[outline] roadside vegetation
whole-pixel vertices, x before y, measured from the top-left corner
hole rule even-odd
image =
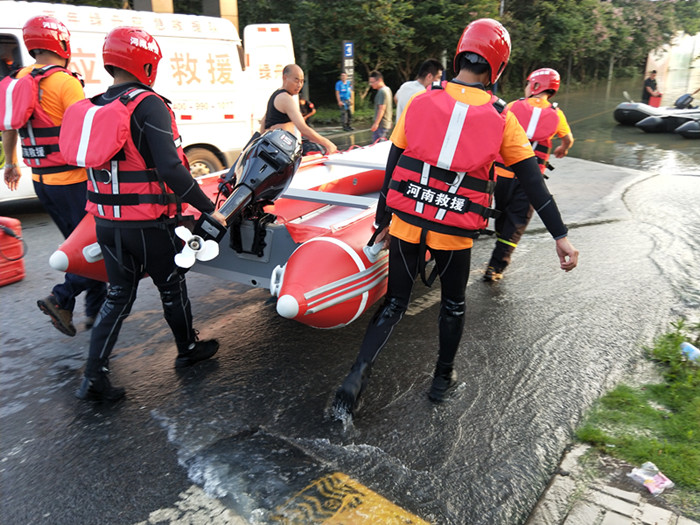
[[[455,47],[466,24],[477,18],[490,17],[501,20],[510,32],[513,49],[510,62],[499,83],[499,91],[520,93],[525,79],[532,70],[541,67],[553,67],[561,73],[563,82],[572,85],[599,79],[639,76],[643,74],[649,52],[669,43],[680,30],[692,35],[700,32],[700,2],[679,0],[614,0],[607,2],[596,0],[538,0],[530,2],[507,0],[346,0],[342,2],[329,2],[325,0],[238,0],[240,27],[253,23],[282,22],[290,24],[294,41],[296,59],[305,71],[309,84],[309,98],[317,104],[334,101],[334,84],[340,73],[342,41],[354,42],[355,103],[372,96],[367,81],[370,70],[377,69],[383,73],[387,84],[394,92],[402,82],[414,78],[420,65],[426,58],[434,57],[445,62],[448,77],[452,76],[451,65]],[[192,0],[175,0],[176,10],[179,2],[197,3]]]
[[[449,76],[455,46],[466,24],[482,16],[501,20],[510,32],[513,48],[509,64],[500,81],[499,92],[520,94],[525,78],[534,68],[553,67],[561,73],[563,82],[571,86],[599,79],[639,76],[643,75],[648,53],[668,43],[681,31],[693,35],[700,32],[700,2],[683,0],[537,0],[531,1],[491,0],[346,0],[337,3],[326,0],[237,0],[240,33],[246,25],[256,23],[289,23],[292,31],[296,60],[305,71],[309,87],[308,97],[317,105],[334,102],[334,85],[340,72],[343,40],[354,42],[354,83],[357,108],[372,94],[366,79],[374,68],[383,72],[387,84],[394,91],[405,81],[414,78],[421,63],[430,56],[444,61]],[[175,13],[203,14],[203,0],[173,0]],[[70,3],[110,7],[133,8],[133,0],[74,0]]]
[[[680,344],[685,341],[700,346],[700,323],[689,326],[682,320],[672,324],[669,332],[658,337],[651,348],[645,348],[646,356],[654,362],[663,379],[660,383],[637,386],[620,385],[597,401],[585,418],[576,435],[578,439],[591,445],[600,452],[623,460],[638,467],[647,462],[653,462],[676,486],[671,492],[676,505],[692,509],[689,514],[696,519],[700,518],[700,362],[690,362],[681,351]]]

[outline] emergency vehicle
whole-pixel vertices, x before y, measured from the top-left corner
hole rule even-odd
[[[69,68],[79,73],[85,83],[84,90],[87,98],[102,93],[112,84],[112,78],[103,67],[101,51],[106,34],[116,26],[133,26],[142,28],[156,38],[163,54],[154,88],[157,92],[171,101],[193,176],[199,176],[221,170],[231,165],[260,125],[269,95],[282,84],[282,67],[295,61],[289,24],[265,24],[248,26],[244,29],[245,49],[234,24],[223,18],[34,2],[0,1],[0,76],[5,75],[9,69],[34,64],[23,43],[22,28],[29,18],[42,14],[56,17],[66,25],[71,34],[72,59]],[[18,189],[11,192],[4,183],[0,184],[0,202],[35,197],[29,168],[20,160],[22,175]]]

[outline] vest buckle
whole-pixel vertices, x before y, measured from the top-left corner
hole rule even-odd
[[[466,174],[466,172],[455,172],[455,176],[454,180],[450,183],[448,183],[449,186],[454,187],[459,187],[461,184]]]
[[[96,181],[105,184],[110,184],[112,181],[112,174],[110,170],[106,169],[102,169],[98,170],[94,170],[94,176]]]

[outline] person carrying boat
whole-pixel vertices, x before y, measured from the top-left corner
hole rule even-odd
[[[21,176],[17,158],[17,142],[21,139],[22,153],[25,164],[31,167],[33,184],[36,195],[64,237],[68,238],[85,216],[87,178],[86,169],[67,163],[59,150],[58,139],[66,108],[84,98],[82,81],[67,68],[71,58],[70,33],[61,20],[48,16],[37,16],[28,20],[23,27],[23,40],[35,63],[15,71],[0,82],[0,98],[13,101],[5,106],[6,113],[0,117],[0,122],[14,122],[14,126],[4,126],[2,133],[2,146],[6,159],[4,167],[4,181],[11,191],[16,190]],[[74,336],[77,332],[73,322],[73,313],[77,296],[86,291],[85,302],[86,327],[90,329],[106,295],[105,283],[66,272],[63,282],[55,285],[48,296],[37,301],[39,309],[49,316],[54,327],[65,335]]]
[[[389,238],[389,267],[387,293],[384,302],[371,319],[355,361],[332,402],[332,416],[341,420],[354,413],[360,397],[368,382],[372,366],[407,308],[415,279],[419,274],[428,284],[435,276],[425,279],[425,257],[427,248],[434,259],[441,284],[438,357],[428,398],[441,403],[456,384],[455,359],[463,331],[465,316],[465,296],[473,239],[487,225],[495,177],[492,165],[498,153],[513,168],[547,228],[556,240],[556,251],[562,269],[568,272],[577,266],[578,252],[567,239],[567,231],[553,197],[549,194],[524,131],[505,103],[485,90],[501,76],[510,54],[510,38],[506,29],[494,19],[480,19],[468,24],[460,38],[454,58],[455,78],[443,87],[435,86],[410,100],[391,137],[392,145],[388,157],[384,185],[380,194],[376,217],[377,228],[376,243]],[[388,233],[385,228],[391,217]]]
[[[295,135],[300,140],[299,134],[319,144],[325,148],[327,154],[335,153],[338,149],[331,141],[321,135],[307,124],[300,110],[299,105],[294,96],[299,94],[304,83],[304,74],[302,68],[295,64],[289,64],[283,68],[283,80],[282,87],[274,92],[269,99],[266,113],[263,118],[260,133],[274,129],[284,129]]]
[[[562,142],[554,151],[555,158],[565,157],[575,141],[566,117],[556,103],[552,104],[549,100],[557,93],[560,85],[560,75],[555,69],[543,68],[534,71],[528,76],[525,88],[525,97],[510,103],[508,107],[526,131],[543,175],[548,168],[553,136],[559,136]],[[522,186],[511,169],[505,167],[500,160],[496,162],[497,180],[495,191],[495,208],[502,213],[495,219],[496,243],[484,275],[484,280],[491,282],[502,279],[504,270],[510,263],[512,254],[516,248],[533,215],[533,208]]]
[[[187,367],[214,355],[219,347],[217,340],[198,340],[198,332],[192,327],[192,316],[184,272],[175,265],[174,258],[183,245],[174,231],[185,202],[224,225],[224,219],[190,174],[169,103],[152,89],[162,55],[157,42],[150,34],[136,27],[117,27],[106,36],[103,51],[104,67],[114,79],[113,85],[103,94],[76,104],[68,110],[60,138],[60,145],[66,157],[89,167],[87,211],[95,216],[97,239],[103,255],[109,281],[108,294],[92,329],[89,352],[82,382],[75,395],[82,400],[113,401],[124,397],[125,389],[112,386],[107,375],[109,359],[122,325],[133,305],[140,279],[148,274],[159,291],[165,318],[174,336],[177,347],[176,368]]]

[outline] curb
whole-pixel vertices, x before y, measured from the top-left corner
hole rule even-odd
[[[643,487],[637,492],[620,489],[609,484],[610,480],[603,477],[592,478],[584,472],[578,460],[592,448],[582,444],[576,444],[564,457],[557,472],[524,525],[700,525],[700,523],[684,517],[669,509],[653,504],[652,498],[645,493]]]

